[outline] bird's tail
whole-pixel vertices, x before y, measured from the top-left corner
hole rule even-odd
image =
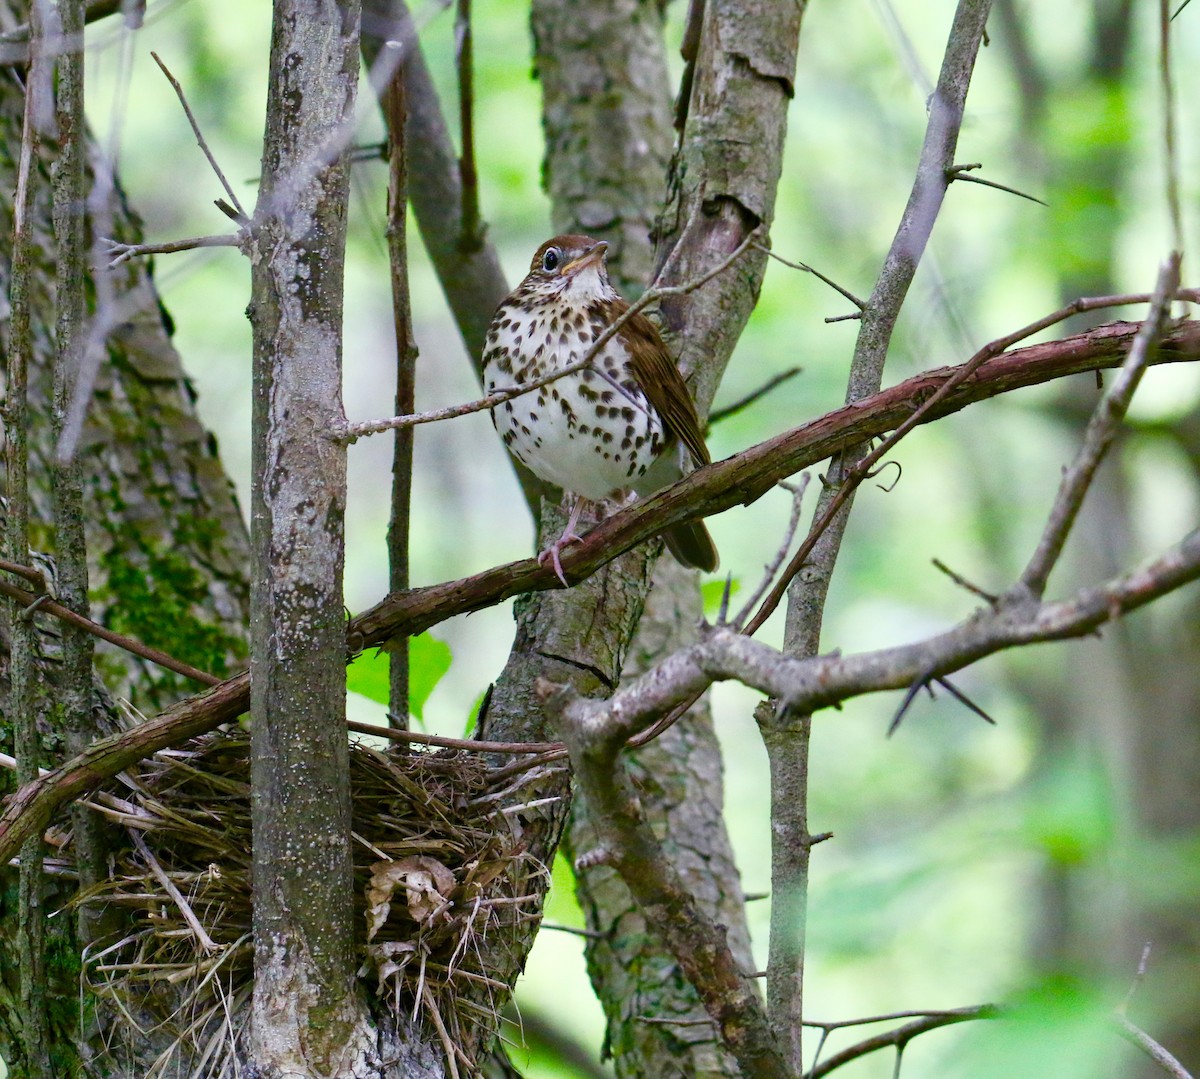
[[[674,526],[663,534],[668,548],[677,561],[686,566],[700,569],[706,572],[714,572],[719,564],[719,555],[710,534],[702,521],[697,520]]]

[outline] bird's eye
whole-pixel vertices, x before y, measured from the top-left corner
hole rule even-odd
[[[558,268],[561,256],[558,249],[552,247],[545,252],[542,259],[542,267],[545,272],[552,272]]]

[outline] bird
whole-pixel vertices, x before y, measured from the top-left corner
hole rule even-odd
[[[493,423],[510,453],[539,478],[564,490],[571,502],[566,528],[538,557],[539,564],[550,563],[564,587],[569,587],[560,559],[563,548],[581,539],[575,531],[585,506],[654,492],[710,460],[696,409],[685,383],[653,321],[636,311],[583,369],[492,406]],[[548,376],[584,359],[600,335],[630,307],[609,282],[606,263],[608,243],[575,233],[550,238],[534,253],[527,276],[498,306],[487,333],[483,354],[483,378],[488,395]],[[681,564],[711,572],[718,566],[718,552],[704,523],[696,521],[671,526],[663,535],[669,550]]]

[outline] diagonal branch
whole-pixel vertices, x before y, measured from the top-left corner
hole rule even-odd
[[[1177,251],[1162,265],[1148,315],[1138,332],[1117,377],[1108,388],[1089,421],[1077,457],[1065,474],[1038,546],[1020,579],[1020,586],[1039,596],[1044,592],[1049,575],[1056,565],[1096,471],[1115,437],[1165,324],[1171,302],[1179,286],[1181,256]]]
[[[920,1034],[950,1025],[973,1020],[998,1018],[1000,1011],[995,1005],[982,1005],[926,1014],[898,1027],[869,1037],[835,1054],[806,1072],[803,1079],[818,1079],[847,1064],[880,1049],[894,1047],[901,1051],[907,1043]]]
[[[618,758],[633,728],[620,708],[588,709],[586,700],[566,701],[573,694],[567,687],[542,685],[549,703],[564,705],[563,731],[577,780],[589,806],[591,822],[602,845],[601,856],[617,870],[637,902],[644,918],[670,949],[718,1027],[723,1040],[747,1076],[786,1079],[791,1074],[778,1049],[761,1000],[750,979],[736,967],[726,940],[726,930],[703,914],[642,813],[628,775]]]
[[[944,368],[921,374],[852,407],[843,408],[697,472],[645,502],[637,503],[596,527],[567,558],[568,573],[578,579],[659,532],[668,524],[754,500],[777,482],[824,459],[843,446],[857,444],[894,428],[958,369]],[[10,800],[0,820],[0,857],[9,857],[21,839],[42,829],[59,806],[86,794],[119,771],[160,750],[206,732],[243,714],[249,706],[249,677],[242,674],[218,684],[208,693],[189,699],[130,730],[107,739],[42,778],[22,787]],[[416,633],[455,615],[490,606],[521,592],[558,587],[552,572],[528,558],[461,579],[390,596],[348,623],[350,651],[377,645],[392,637]],[[932,420],[989,397],[1070,374],[1118,365],[1136,335],[1138,324],[1114,323],[1056,342],[1031,346],[985,362],[925,419]],[[1200,323],[1181,322],[1166,333],[1151,363],[1192,361],[1200,357]],[[877,689],[908,686],[923,668],[914,667],[897,683]],[[956,668],[947,666],[934,672],[942,675]],[[698,693],[707,683],[699,680],[693,690]]]

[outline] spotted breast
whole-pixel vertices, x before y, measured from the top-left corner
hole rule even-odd
[[[579,538],[573,533],[584,501],[597,502],[632,489],[645,493],[643,479],[654,462],[671,452],[681,463],[662,483],[682,475],[684,448],[697,465],[709,462],[692,400],[656,329],[644,316],[635,315],[611,337],[587,367],[495,406],[492,419],[510,452],[536,475],[574,496],[570,520],[563,536],[544,553],[565,585],[560,556],[562,548]],[[484,355],[484,381],[489,393],[544,378],[582,360],[602,333],[628,307],[609,283],[605,265],[607,243],[569,234],[546,241],[534,256],[529,274],[497,310],[487,336]],[[715,570],[717,555],[703,523],[691,522],[673,527],[665,536],[671,549],[683,563]]]

